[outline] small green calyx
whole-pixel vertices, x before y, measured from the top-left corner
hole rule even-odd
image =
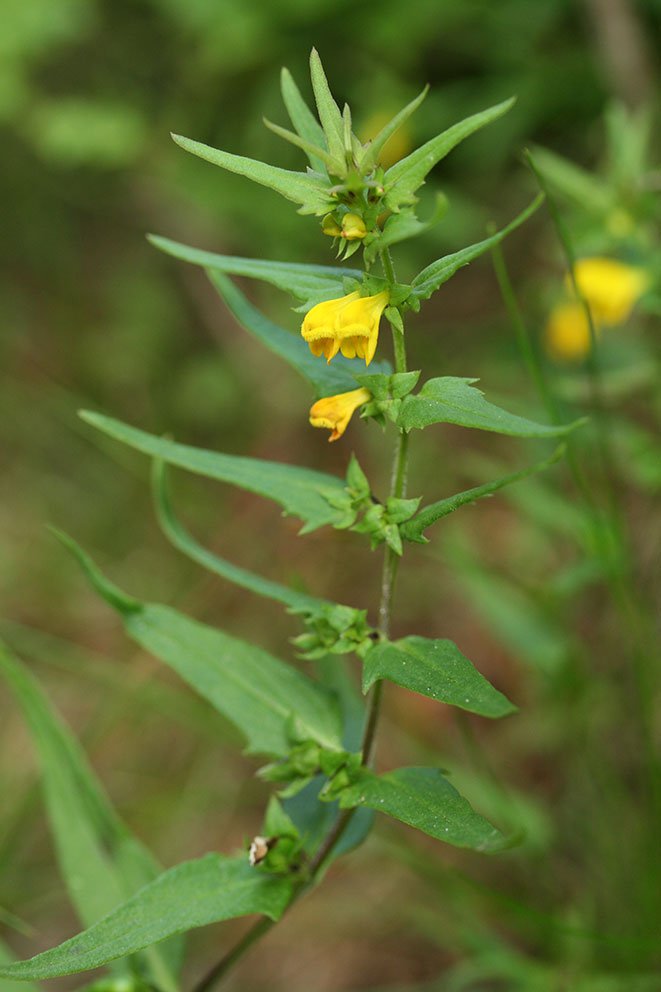
[[[374,419],[383,427],[388,420],[396,424],[402,401],[415,387],[420,376],[420,370],[389,375],[381,374],[368,374],[355,377],[372,393],[373,399],[363,408],[362,417]]]
[[[354,524],[350,529],[356,532],[369,535],[372,551],[381,544],[385,543],[400,557],[403,552],[402,537],[400,531],[400,525],[411,519],[417,511],[422,497],[407,499],[391,497],[384,504],[375,504],[370,507],[359,522]]]
[[[284,811],[277,797],[271,797],[267,809],[261,834],[254,837],[248,846],[248,859],[251,866],[269,874],[287,874],[300,870],[303,858],[303,844],[298,830],[293,822]]]
[[[293,639],[293,643],[297,648],[301,657],[311,661],[329,654],[346,654],[354,652],[361,656],[373,643],[374,631],[367,622],[367,611],[337,604],[326,607],[317,612],[304,614],[304,621],[306,632]]]
[[[373,503],[369,482],[353,453],[347,471],[345,488],[341,491],[324,494],[324,498],[332,507],[340,512],[341,516],[334,524],[335,529],[349,529],[356,520],[360,512],[366,509]]]
[[[327,771],[328,781],[319,794],[319,800],[324,801],[334,801],[346,789],[353,785],[359,776],[362,766],[362,755],[358,753],[344,753],[340,760],[336,761],[335,766]]]

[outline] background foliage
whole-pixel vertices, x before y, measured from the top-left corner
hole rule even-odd
[[[238,329],[199,270],[165,258],[144,241],[146,230],[225,254],[325,262],[316,226],[267,191],[196,161],[169,142],[169,130],[292,168],[300,159],[261,125],[261,114],[284,123],[274,78],[285,63],[303,86],[309,48],[318,45],[337,95],[366,114],[358,129],[376,128],[367,111],[394,112],[429,81],[433,90],[411,124],[415,140],[514,93],[519,101],[507,116],[457,149],[422,191],[431,215],[437,190],[451,201],[445,222],[411,247],[402,267],[406,278],[431,257],[480,239],[491,219],[502,226],[531,200],[536,184],[518,157],[524,144],[544,144],[594,170],[604,158],[603,111],[615,95],[634,103],[653,98],[661,15],[657,0],[629,4],[571,0],[458,0],[367,3],[237,0],[5,1],[0,46],[1,182],[9,193],[3,218],[0,443],[2,634],[29,659],[80,737],[122,815],[167,865],[217,849],[229,850],[255,831],[265,793],[245,773],[232,731],[124,639],[115,618],[93,597],[42,526],[48,520],[75,534],[122,586],[274,647],[296,629],[275,607],[264,608],[173,554],[154,524],[143,460],[90,430],[75,417],[78,406],[102,409],[148,430],[224,451],[343,470],[350,445],[373,476],[386,457],[378,429],[353,432],[329,450],[301,415],[308,396],[295,377]],[[517,717],[494,726],[447,715],[431,702],[391,691],[383,763],[422,763],[441,746],[449,766],[475,761],[461,788],[501,823],[527,830],[522,847],[492,860],[437,850],[412,834],[389,826],[317,895],[282,924],[256,959],[246,963],[235,987],[330,990],[441,982],[442,989],[633,989],[627,970],[649,973],[657,966],[651,938],[660,916],[641,761],[641,716],[630,651],[635,633],[612,607],[607,546],[564,477],[532,482],[452,518],[439,551],[417,550],[403,570],[397,635],[450,636],[522,709]],[[179,476],[175,491],[199,534],[215,534],[219,552],[282,581],[374,607],[376,565],[350,533],[318,533],[292,545],[293,524],[264,502]],[[4,936],[18,952],[55,943],[74,930],[45,830],[32,756],[17,711],[2,690],[0,738],[0,915]],[[460,273],[411,325],[411,363],[447,375],[482,375],[491,395],[521,396],[521,412],[537,404],[487,257]],[[651,604],[658,593],[659,522],[652,513],[659,486],[658,449],[649,448],[655,408],[648,377],[610,398],[618,412],[616,489],[629,521],[636,587]],[[448,427],[420,439],[411,472],[428,488],[455,492],[488,476],[487,467],[509,470],[511,443]],[[508,261],[535,338],[562,289],[563,260],[546,215],[540,212],[505,245]],[[637,19],[642,39],[634,69],[623,77],[604,28],[621,6]],[[614,363],[658,370],[654,318],[616,339]],[[291,327],[300,320],[276,292],[250,284],[251,297]],[[559,370],[558,386],[585,407],[582,374]],[[193,935],[198,962],[215,959],[214,929]],[[482,737],[503,790],[473,744]],[[585,235],[585,219],[578,210],[570,220]]]

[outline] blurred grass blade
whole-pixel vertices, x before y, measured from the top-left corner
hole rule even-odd
[[[472,385],[477,379],[454,377],[438,377],[427,381],[418,393],[404,397],[397,419],[397,424],[405,430],[420,429],[439,423],[448,423],[513,436],[528,438],[550,438],[565,435],[585,422],[585,418],[563,425],[543,425],[510,413],[488,402],[481,390]]]
[[[517,708],[485,679],[452,641],[445,639],[431,639],[415,636],[409,636],[397,641],[377,644],[368,651],[363,660],[363,693],[367,692],[376,681],[384,678],[412,691],[444,703],[490,718],[499,718],[516,712]]]
[[[206,549],[193,539],[175,515],[171,502],[167,480],[167,469],[163,461],[155,460],[153,464],[152,485],[155,506],[160,526],[171,543],[186,555],[203,567],[237,585],[259,595],[275,600],[295,609],[302,610],[308,609],[315,610],[328,604],[327,601],[302,593],[235,565]]]
[[[299,135],[312,145],[325,146],[325,137],[324,132],[303,98],[297,85],[288,69],[284,67],[281,72],[281,91],[283,100],[293,126]],[[314,171],[323,172],[324,168],[323,162],[311,153],[307,156]]]
[[[515,100],[511,98],[486,110],[471,116],[456,124],[418,148],[387,170],[384,182],[386,189],[386,203],[389,208],[397,211],[401,205],[413,202],[415,192],[424,181],[431,169],[458,144],[476,131],[497,119],[509,110]]]
[[[308,345],[299,334],[292,334],[272,322],[249,302],[241,291],[225,276],[217,270],[209,270],[207,273],[212,283],[240,324],[270,350],[289,364],[315,388],[317,397],[332,395],[356,389],[356,377],[365,371],[364,361],[358,359],[348,359],[341,355],[336,356],[332,363],[326,363],[313,356]],[[393,369],[387,361],[374,361],[369,368],[389,375]]]
[[[307,305],[344,295],[344,278],[362,280],[362,271],[355,269],[299,263],[285,263],[222,255],[190,247],[164,237],[148,235],[149,242],[167,254],[184,261],[201,266],[210,271],[255,279],[266,282],[292,295]]]
[[[136,606],[119,611],[127,633],[134,641],[168,665],[196,691],[206,699],[244,735],[249,751],[279,756],[289,754],[292,722],[296,724],[299,735],[330,748],[341,747],[342,728],[336,702],[331,693],[295,669],[259,648],[192,619],[167,606],[135,602]],[[107,581],[88,555],[68,536],[60,534],[60,538],[77,559],[93,586],[104,599]],[[116,601],[108,602],[117,609]]]
[[[587,208],[597,213],[605,213],[613,207],[614,195],[607,185],[594,175],[571,161],[541,146],[534,146],[534,160],[539,169],[551,184],[560,192],[572,200],[583,209]]]
[[[428,299],[438,288],[446,282],[461,268],[491,249],[522,224],[540,207],[545,197],[541,194],[504,229],[483,240],[454,253],[437,260],[426,267],[414,278],[411,285],[413,294],[418,300]]]
[[[335,497],[344,492],[344,481],[339,478],[309,469],[239,456],[228,455],[188,446],[155,436],[103,415],[83,410],[80,415],[85,422],[114,438],[147,455],[203,476],[230,484],[273,500],[282,506],[285,514],[291,514],[304,521],[303,534],[327,524],[335,524],[341,520],[342,513],[331,506],[326,497]]]
[[[344,163],[344,126],[341,112],[331,93],[325,73],[318,52],[313,47],[310,58],[310,65],[311,79],[320,122],[325,135],[330,155],[340,162]]]
[[[367,769],[362,769],[358,780],[340,794],[340,808],[366,807],[395,818],[437,839],[458,847],[487,852],[501,849],[507,844],[503,834],[476,812],[436,768],[406,767],[378,776]]]
[[[400,525],[401,538],[418,543],[428,543],[423,532],[432,524],[463,506],[473,503],[479,499],[490,496],[501,489],[547,469],[559,461],[565,452],[565,445],[560,445],[556,451],[548,458],[538,462],[527,468],[465,491],[423,507],[414,518]]]
[[[275,921],[282,915],[291,897],[292,885],[286,878],[265,874],[249,866],[247,857],[229,858],[216,854],[209,854],[199,859],[185,862],[165,872],[104,918],[85,931],[59,945],[26,961],[0,967],[0,977],[12,979],[41,979],[73,974],[94,969],[119,958],[123,958],[172,936],[213,923],[251,914],[265,914]]]
[[[43,774],[43,788],[60,868],[71,898],[83,925],[93,924],[158,875],[160,868],[152,856],[128,830],[116,814],[89,766],[85,756],[77,741],[52,709],[42,690],[23,665],[0,643],[0,671],[10,686],[21,707],[38,751]],[[146,956],[143,965],[161,989],[175,992],[178,986],[175,976],[181,961],[181,948],[178,944],[155,949]]]
[[[426,85],[419,95],[408,104],[391,119],[368,144],[366,151],[359,163],[361,169],[367,171],[377,165],[379,161],[379,156],[384,146],[400,127],[404,125],[421,104],[429,92],[429,85]]]
[[[226,152],[177,134],[172,134],[173,141],[185,150],[213,164],[232,172],[243,176],[278,193],[290,201],[300,204],[301,213],[321,214],[330,209],[327,188],[319,179],[307,174],[283,169],[255,160]]]

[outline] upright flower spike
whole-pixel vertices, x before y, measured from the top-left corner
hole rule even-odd
[[[639,267],[629,265],[618,260],[605,257],[587,257],[577,261],[574,267],[574,275],[579,292],[589,304],[595,321],[606,326],[615,325],[623,322],[629,317],[636,303],[645,291],[649,283],[649,277],[646,271]]]
[[[310,409],[309,419],[312,426],[332,430],[328,442],[333,442],[339,439],[344,433],[354,412],[372,398],[372,394],[365,388],[360,388],[355,390],[320,399]]]
[[[376,349],[381,315],[388,303],[389,295],[385,290],[373,296],[363,297],[356,291],[341,298],[322,302],[311,308],[303,320],[301,331],[313,354],[318,357],[324,355],[329,363],[340,350],[346,358],[363,358],[368,366],[372,360]]]

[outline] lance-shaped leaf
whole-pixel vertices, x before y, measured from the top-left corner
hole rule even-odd
[[[271,499],[280,504],[286,514],[292,514],[306,523],[302,531],[306,533],[326,524],[341,522],[342,512],[331,507],[326,497],[336,497],[345,491],[342,479],[309,469],[244,457],[223,454],[176,443],[150,434],[99,414],[83,410],[82,419],[112,437],[150,456],[200,475],[230,484]]]
[[[145,604],[129,597],[107,580],[84,551],[67,536],[58,535],[78,560],[96,591],[120,613],[127,633],[137,643],[173,669],[195,690],[205,698],[244,735],[249,752],[280,756],[288,754],[291,746],[290,733],[294,720],[300,735],[330,748],[341,747],[342,730],[339,712],[333,695],[304,675],[260,648],[190,618],[169,607],[157,604]]]
[[[71,939],[26,961],[0,966],[0,977],[16,980],[45,979],[92,970],[119,958],[125,957],[174,935],[213,923],[251,914],[262,914],[278,920],[290,902],[292,887],[287,879],[263,873],[249,866],[247,857],[229,858],[216,854],[209,854],[201,858],[183,863],[165,872],[100,921]]]
[[[318,52],[313,47],[310,58],[310,70],[313,89],[320,122],[325,135],[329,153],[338,162],[344,164],[344,125],[341,112],[331,93],[325,73]]]
[[[290,201],[300,204],[300,212],[304,214],[323,214],[333,207],[328,194],[328,188],[319,177],[280,168],[255,160],[226,152],[177,134],[172,134],[173,140],[185,150],[213,164],[232,172],[243,176],[278,193]]]
[[[148,239],[154,246],[175,258],[201,266],[210,271],[255,279],[268,283],[290,294],[307,305],[344,295],[344,278],[362,280],[361,270],[347,268],[299,263],[287,263],[220,255],[215,253],[190,247],[160,236],[149,235]]]
[[[43,992],[42,988],[34,984],[23,981],[15,981],[4,980],[2,986],[2,992]],[[0,966],[10,965],[14,960],[14,958],[4,944],[0,941]]]
[[[237,585],[259,595],[272,599],[298,611],[310,610],[315,611],[330,605],[328,601],[311,596],[237,566],[205,548],[201,545],[188,533],[174,513],[167,484],[166,467],[162,461],[154,460],[152,475],[152,486],[156,511],[161,528],[170,542],[187,556],[208,570]]]
[[[497,119],[510,109],[514,101],[510,99],[467,118],[451,127],[441,134],[431,139],[391,167],[385,174],[386,203],[390,209],[397,210],[403,204],[413,203],[415,192],[424,182],[431,169],[458,144],[474,132]]]
[[[157,876],[161,869],[148,851],[129,831],[116,814],[102,788],[96,779],[78,742],[51,707],[43,691],[22,664],[0,643],[0,672],[10,686],[22,709],[38,752],[43,772],[43,787],[60,868],[71,898],[84,925],[92,925]],[[181,947],[178,941],[171,945],[163,945],[142,956],[141,966],[161,989],[176,992],[178,984],[175,976],[181,963]]]
[[[270,350],[284,360],[309,382],[313,385],[318,398],[356,389],[356,377],[365,373],[365,363],[359,359],[348,359],[338,354],[330,364],[312,354],[306,341],[298,334],[293,334],[275,324],[250,303],[239,289],[219,271],[209,270],[208,274],[212,283],[240,324]],[[390,363],[386,361],[371,362],[370,369],[388,375],[392,370]]]
[[[490,496],[501,489],[531,476],[552,466],[562,457],[565,451],[565,445],[560,445],[553,455],[517,472],[511,473],[500,478],[435,502],[421,508],[414,518],[400,525],[400,533],[403,539],[417,543],[428,543],[428,539],[424,536],[424,531],[435,522],[465,505],[473,503],[479,499]]]
[[[326,147],[325,136],[321,127],[303,98],[297,85],[288,69],[283,68],[281,72],[281,91],[284,103],[293,126],[298,134],[313,146]],[[308,153],[311,168],[318,172],[324,172],[324,164],[316,155]]]
[[[390,139],[406,122],[418,108],[425,98],[430,87],[426,85],[420,94],[409,103],[384,126],[375,137],[366,145],[364,153],[359,159],[358,165],[364,173],[378,165],[380,154],[384,146]]]
[[[526,221],[539,207],[545,198],[541,194],[536,197],[534,201],[504,229],[481,241],[435,261],[420,272],[411,283],[412,295],[419,300],[428,299],[435,291],[455,274],[458,269],[468,264],[495,246],[514,230]]]
[[[488,402],[481,390],[472,385],[477,379],[454,377],[439,377],[427,381],[417,394],[407,396],[402,402],[396,422],[404,430],[419,429],[438,423],[449,423],[514,436],[530,438],[549,438],[567,434],[585,421],[581,419],[565,425],[543,425],[510,413]]]
[[[482,676],[452,641],[445,639],[431,639],[415,636],[410,636],[394,642],[387,641],[376,645],[368,651],[363,660],[363,692],[367,692],[376,681],[384,678],[412,691],[485,717],[498,718],[514,713],[517,708]]]
[[[378,776],[367,769],[362,769],[356,782],[340,793],[340,806],[344,808],[366,807],[399,820],[437,839],[456,846],[486,852],[502,849],[506,843],[503,834],[473,809],[470,805],[437,769],[422,767],[406,767]]]

